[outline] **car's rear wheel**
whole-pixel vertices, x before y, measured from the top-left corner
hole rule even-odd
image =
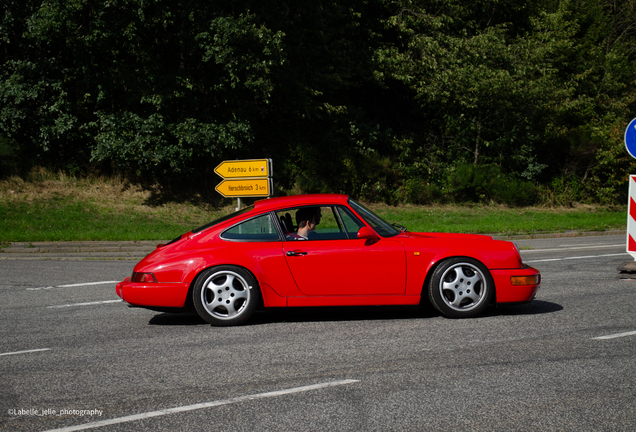
[[[227,326],[241,324],[250,318],[257,306],[260,297],[260,293],[257,281],[250,272],[240,267],[232,266],[218,266],[206,270],[199,275],[195,284],[193,292],[193,301],[198,314],[207,322],[216,326]]]
[[[465,257],[454,257],[442,261],[433,272],[428,289],[429,298],[434,307],[445,316],[455,318],[465,318],[480,315],[488,306],[494,293],[494,282],[487,268],[479,261]]]

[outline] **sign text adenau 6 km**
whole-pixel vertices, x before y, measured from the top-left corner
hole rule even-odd
[[[271,177],[270,168],[271,163],[269,159],[255,159],[251,160],[246,160],[224,161],[217,166],[214,170],[216,174],[220,176],[224,179],[241,178],[263,178]]]

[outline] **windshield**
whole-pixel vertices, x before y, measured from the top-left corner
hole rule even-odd
[[[384,237],[391,237],[396,235],[400,233],[400,231],[395,229],[392,225],[385,221],[380,217],[365,207],[361,204],[353,200],[349,199],[349,203],[354,210],[379,234]]]
[[[230,219],[234,217],[250,211],[255,207],[252,205],[222,217],[202,226],[191,231],[193,234],[204,230],[215,225]]]

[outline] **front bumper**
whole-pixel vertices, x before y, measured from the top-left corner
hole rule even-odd
[[[537,269],[530,267],[520,269],[490,270],[493,277],[496,289],[496,303],[514,303],[531,301],[535,296],[540,286],[541,277],[540,273]],[[538,276],[538,283],[530,285],[512,285],[511,280],[513,276]]]

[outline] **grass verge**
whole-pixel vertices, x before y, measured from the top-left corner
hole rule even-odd
[[[447,205],[426,207],[406,206],[396,208],[381,206],[373,206],[374,211],[389,221],[397,221],[413,232],[461,232],[483,234],[498,234],[507,235],[545,233],[573,231],[592,231],[625,230],[627,220],[626,209],[612,209],[590,206],[579,206],[571,208],[545,208],[537,207],[511,208],[503,206],[468,206]]]
[[[184,203],[170,203],[159,205],[151,205],[151,193],[117,178],[100,178],[80,179],[41,170],[33,172],[26,180],[15,177],[0,182],[0,242],[67,241],[98,240],[168,240],[232,211],[232,207],[216,209],[209,206]]]
[[[234,206],[217,209],[209,206],[184,203],[169,203],[161,205],[149,205],[150,193],[116,178],[78,179],[41,170],[35,172],[26,180],[14,177],[0,182],[0,243],[15,242],[101,240],[168,240],[232,211]],[[579,206],[572,208],[511,208],[503,206],[466,205],[400,206],[373,205],[369,206],[388,221],[400,223],[415,232],[459,232],[513,235],[544,232],[585,231],[601,231],[626,228],[626,208],[608,208],[589,206]]]

